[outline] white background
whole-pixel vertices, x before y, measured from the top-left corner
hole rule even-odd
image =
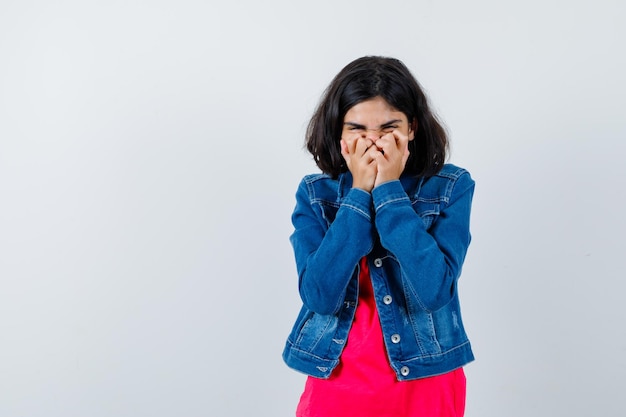
[[[201,416],[292,416],[305,378],[282,364],[281,349],[299,308],[294,260],[288,241],[295,189],[302,175],[318,170],[302,148],[305,126],[324,88],[344,65],[363,54],[391,55],[402,59],[421,82],[452,135],[452,162],[469,169],[477,183],[472,222],[473,240],[460,284],[464,318],[478,360],[466,368],[468,380],[467,416],[626,416],[623,394],[626,367],[624,203],[626,120],[625,6],[622,1],[322,1],[311,2],[275,1],[0,1],[0,417]]]

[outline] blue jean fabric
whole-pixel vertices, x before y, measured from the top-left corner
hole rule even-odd
[[[303,305],[286,343],[283,358],[288,366],[314,377],[328,378],[338,363],[353,320],[358,294],[359,260],[366,255],[385,344],[390,363],[399,380],[408,380],[446,373],[475,359],[462,322],[457,287],[457,283],[471,238],[469,228],[474,182],[467,171],[447,163],[438,174],[429,178],[407,176],[379,185],[369,193],[352,187],[352,175],[348,172],[334,179],[324,174],[307,175],[299,185],[292,220],[295,230],[290,239],[294,249],[299,280],[299,290]]]

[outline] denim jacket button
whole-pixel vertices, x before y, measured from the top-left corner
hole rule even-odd
[[[383,259],[377,258],[374,261],[374,265],[377,267],[381,267],[383,263],[382,260]]]
[[[396,344],[400,342],[401,338],[399,334],[393,334],[391,337],[391,339],[392,343]]]
[[[391,295],[386,295],[383,297],[383,301],[385,305],[387,305],[391,304],[393,300],[392,299]]]
[[[403,366],[400,370],[400,372],[402,376],[408,376],[410,372],[410,370],[407,366]]]

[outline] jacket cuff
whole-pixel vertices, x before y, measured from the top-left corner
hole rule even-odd
[[[358,188],[352,188],[348,193],[342,203],[342,206],[348,207],[362,215],[371,221],[372,215],[372,195],[365,191]]]
[[[400,180],[393,180],[384,183],[374,188],[372,192],[373,205],[376,212],[377,212],[384,206],[391,203],[403,201],[410,203],[410,199],[404,190]]]

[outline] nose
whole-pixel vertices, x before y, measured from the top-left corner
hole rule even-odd
[[[364,132],[363,137],[370,140],[374,143],[381,137],[379,130],[369,129],[368,130]]]

